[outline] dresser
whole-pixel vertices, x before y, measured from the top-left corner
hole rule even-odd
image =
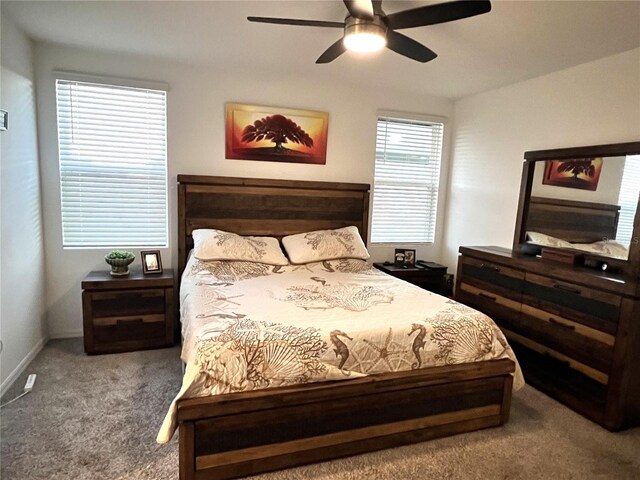
[[[528,383],[611,431],[640,425],[640,285],[635,277],[607,273],[592,269],[543,260],[497,247],[461,247],[458,266],[455,299],[485,313],[495,321],[504,333],[515,352]]]

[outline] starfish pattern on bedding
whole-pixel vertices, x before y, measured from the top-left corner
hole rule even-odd
[[[388,367],[388,371],[396,371],[400,368],[401,364],[405,363],[410,366],[411,362],[404,358],[404,355],[407,351],[407,349],[403,349],[404,345],[399,342],[392,340],[393,330],[394,329],[390,328],[384,343],[382,346],[375,344],[369,340],[363,338],[363,342],[368,345],[369,348],[377,352],[378,356],[369,370],[374,370],[381,361]],[[395,365],[392,365],[391,361],[394,356],[395,358]]]

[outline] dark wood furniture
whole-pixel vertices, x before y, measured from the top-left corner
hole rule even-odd
[[[160,275],[145,276],[140,272],[132,271],[127,277],[113,277],[106,271],[94,271],[88,274],[81,283],[82,289],[84,341],[85,352],[89,354],[114,353],[172,346],[174,342],[174,322],[175,316],[173,271],[169,269]]]
[[[374,267],[390,275],[408,282],[419,287],[433,292],[439,294],[444,294],[446,290],[445,276],[447,272],[447,268],[443,266],[442,268],[434,268],[430,269],[417,267],[405,268],[392,265],[386,265],[383,263],[373,263]]]
[[[624,156],[640,153],[640,141],[621,144],[526,152],[523,171],[518,213],[512,250],[495,247],[460,247],[455,299],[490,315],[505,333],[519,360],[527,382],[610,430],[618,430],[640,424],[640,376],[637,372],[640,358],[640,207],[636,212],[628,260],[617,260],[571,249],[558,249],[555,262],[552,248],[541,258],[521,253],[527,231],[538,231],[570,241],[586,243],[615,237],[618,220],[618,206],[531,197],[536,162],[543,160]],[[580,253],[579,260],[595,266],[605,263],[612,268],[605,271],[572,264],[565,253]]]
[[[503,424],[508,419],[512,387],[513,362],[509,360],[494,360],[468,364],[375,375],[351,380],[319,383],[190,399],[178,399],[180,479],[215,479],[232,478],[404,444]],[[179,257],[180,273],[184,269],[188,252],[193,244],[191,233],[195,228],[220,228],[243,234],[280,236],[317,229],[356,225],[367,242],[369,185],[337,183],[194,176],[179,175]]]
[[[613,240],[616,236],[620,207],[616,205],[551,198],[535,197],[531,196],[529,202],[527,224],[527,230],[542,233],[574,243],[590,243],[600,241],[605,238]]]
[[[614,157],[640,155],[640,142],[627,142],[625,143],[589,146],[525,152],[518,209],[512,250],[518,251],[525,242],[527,230],[539,231],[574,242],[588,243],[606,238],[615,238],[618,211],[614,208],[607,212],[608,207],[602,204],[579,202],[587,209],[576,213],[570,204],[561,208],[563,201],[555,200],[555,213],[540,211],[543,207],[531,194],[536,164],[543,161],[581,158]],[[640,216],[637,208],[635,217],[633,234],[627,261],[599,256],[595,254],[580,252],[585,260],[592,260],[595,265],[600,261],[606,262],[609,267],[621,273],[636,277],[640,276]],[[531,219],[535,224],[530,224]]]
[[[612,274],[561,263],[554,264],[498,247],[461,247],[457,276],[456,299],[491,316],[505,334],[521,365],[527,382],[608,429],[615,430],[640,425],[640,375],[636,372],[640,361],[640,288],[637,278]]]

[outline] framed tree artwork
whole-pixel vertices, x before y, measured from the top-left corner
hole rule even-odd
[[[602,168],[602,158],[575,158],[577,159],[557,160],[546,160],[543,184],[562,187],[573,188],[595,191],[597,188]]]
[[[225,151],[227,159],[267,161],[276,162],[317,164],[322,165],[326,164],[326,156],[328,121],[328,114],[323,112],[228,103],[226,107],[226,128]]]

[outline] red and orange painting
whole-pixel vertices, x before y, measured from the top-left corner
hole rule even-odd
[[[543,184],[570,188],[575,188],[595,191],[597,188],[602,168],[602,158],[576,158],[578,159],[556,160],[550,160],[546,161],[545,172],[543,180]]]
[[[326,164],[326,156],[328,121],[328,114],[322,112],[237,104],[226,104],[226,159],[285,162],[289,163]]]

